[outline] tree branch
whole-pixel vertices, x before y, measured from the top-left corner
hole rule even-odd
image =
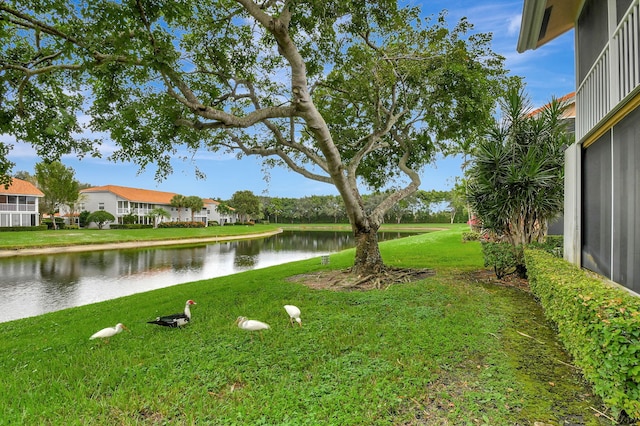
[[[282,150],[278,148],[250,147],[246,146],[238,136],[228,131],[227,134],[233,141],[236,145],[221,144],[232,149],[238,149],[248,155],[256,155],[265,157],[270,156],[277,156],[282,159],[289,168],[307,178],[321,182],[331,184],[333,184],[333,180],[328,176],[319,175],[308,170],[298,164],[288,155]]]
[[[410,183],[405,187],[392,193],[377,206],[371,214],[371,219],[377,223],[381,223],[386,212],[393,207],[396,203],[417,191],[421,182],[421,180],[418,173],[406,165],[410,155],[409,148],[405,146],[405,151],[398,163],[399,168],[410,178]]]

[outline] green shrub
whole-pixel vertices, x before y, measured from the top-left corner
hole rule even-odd
[[[548,235],[543,243],[532,243],[530,246],[533,248],[541,249],[557,257],[562,257],[563,253],[563,236],[557,235]]]
[[[463,232],[462,235],[462,241],[465,242],[474,241],[478,241],[480,238],[480,233],[475,231],[472,231],[468,232]]]
[[[57,229],[63,229],[65,228],[65,224],[64,219],[60,218],[55,218],[55,221]],[[53,221],[50,219],[43,219],[41,222],[42,224],[47,226],[47,229],[54,229],[53,226]]]
[[[138,219],[138,216],[130,212],[130,213],[127,214],[122,216],[121,219],[123,224],[128,225],[135,224]]]
[[[497,278],[501,279],[508,275],[515,273],[522,277],[526,277],[526,270],[524,263],[523,251],[521,246],[516,247],[509,243],[505,242],[481,242],[482,250],[484,258],[484,267],[493,267]]]
[[[22,231],[38,231],[47,230],[48,228],[49,227],[45,224],[41,224],[43,225],[35,226],[31,226],[9,227],[0,227],[0,232]]]
[[[149,229],[153,228],[153,225],[139,224],[132,223],[130,224],[110,224],[109,227],[111,229]]]
[[[527,249],[525,255],[530,287],[544,308],[545,315],[557,325],[559,336],[565,347],[575,360],[575,364],[582,369],[585,378],[593,384],[594,390],[617,415],[625,414],[636,419],[640,419],[640,299],[622,289],[614,287],[597,278],[588,276],[585,272],[563,260],[555,257],[544,251]]]
[[[158,223],[158,228],[202,228],[206,226],[203,222],[195,221],[193,222],[163,222],[159,224]]]
[[[79,221],[80,227],[86,227],[88,224],[87,219],[90,215],[91,214],[89,211],[85,210],[79,213]]]

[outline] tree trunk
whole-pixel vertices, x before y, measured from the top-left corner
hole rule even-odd
[[[356,245],[356,252],[354,264],[352,272],[358,275],[365,276],[379,273],[386,269],[380,253],[377,234],[377,228],[367,227],[360,227],[355,229],[354,233]]]

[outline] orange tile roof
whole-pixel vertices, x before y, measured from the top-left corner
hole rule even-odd
[[[16,178],[12,178],[12,183],[7,190],[4,185],[0,185],[0,193],[5,194],[34,196],[43,197],[44,193],[38,189],[35,185],[27,181]]]
[[[210,198],[204,198],[203,201],[204,204],[213,204],[216,206],[217,206],[221,204],[221,202]],[[231,211],[235,211],[235,209],[229,206],[227,206]]]
[[[126,187],[111,185],[105,185],[107,186],[94,187],[81,190],[80,193],[99,192],[111,192],[119,197],[130,201],[137,202],[164,204],[169,205],[173,197],[178,194],[174,193]]]

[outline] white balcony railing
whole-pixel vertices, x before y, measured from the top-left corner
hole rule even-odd
[[[0,211],[13,211],[28,212],[32,212],[36,211],[35,205],[31,204],[0,204]]]
[[[640,0],[635,0],[619,24],[616,30],[587,75],[578,87],[576,95],[576,137],[579,141],[586,135],[603,119],[627,96],[640,85],[640,48],[639,44],[640,30]]]
[[[153,209],[137,208],[117,208],[117,214],[118,216],[131,214],[139,216],[145,216],[149,214],[152,210]]]
[[[625,17],[616,30],[614,37],[615,42],[618,48],[619,91],[619,98],[623,99],[640,84],[640,66],[639,62],[640,58],[639,34],[640,16],[640,2],[636,1],[634,5],[629,9]]]

